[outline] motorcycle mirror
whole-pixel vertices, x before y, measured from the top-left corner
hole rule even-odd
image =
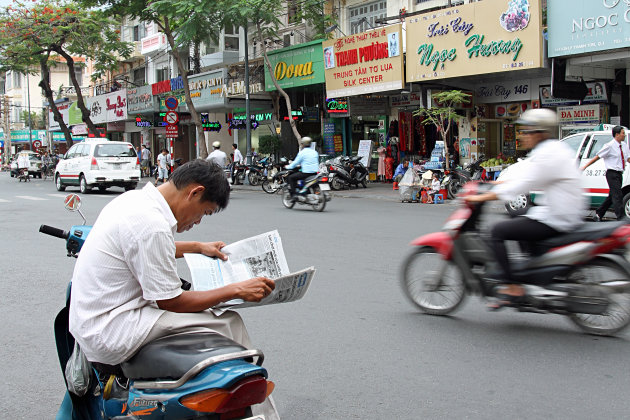
[[[81,198],[76,194],[70,194],[65,197],[64,201],[64,205],[66,210],[79,213],[83,220],[83,224],[85,225],[86,219],[82,212],[80,211],[81,203]]]

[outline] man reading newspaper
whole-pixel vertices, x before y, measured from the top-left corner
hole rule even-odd
[[[227,311],[219,316],[206,310],[223,302],[239,299],[249,302],[257,302],[269,295],[275,287],[274,281],[265,276],[257,276],[213,290],[201,291],[183,291],[176,267],[176,258],[181,258],[184,253],[199,253],[225,260],[227,256],[221,251],[226,245],[222,242],[177,242],[173,234],[189,230],[205,216],[214,214],[228,205],[230,187],[222,169],[212,162],[194,160],[179,167],[168,181],[156,188],[150,182],[141,190],[130,191],[113,200],[102,210],[78,257],[73,273],[69,322],[70,330],[89,361],[112,365],[119,364],[129,359],[145,344],[161,337],[181,332],[214,331],[230,338],[251,349],[249,336],[241,318],[236,312]],[[263,412],[266,420],[278,418],[272,402],[268,400],[253,410]]]

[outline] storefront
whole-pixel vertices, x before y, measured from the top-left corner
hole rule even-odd
[[[126,121],[124,131],[129,134],[129,141],[136,147],[143,145],[147,147],[151,150],[155,150],[153,143],[153,139],[154,121],[153,116],[157,109],[156,102],[152,94],[151,86],[141,86],[127,89],[127,115],[131,121]]]
[[[294,155],[297,151],[297,144],[289,123],[289,118],[293,119],[296,123],[298,131],[303,136],[309,136],[317,142],[318,147],[323,149],[322,140],[322,117],[325,100],[324,75],[324,59],[321,39],[306,43],[269,52],[268,56],[277,84],[291,97],[292,113],[290,117],[284,98],[279,96],[278,118],[281,128],[280,137],[284,145],[283,152],[287,155]],[[276,88],[267,68],[265,68],[265,91],[276,93]]]
[[[614,0],[553,0],[547,4],[548,24],[548,57],[561,63],[566,61],[566,81],[585,80],[588,94],[582,102],[561,100],[551,97],[550,86],[541,87],[541,105],[555,107],[599,104],[599,123],[621,124],[626,126],[630,124],[629,99],[630,72],[628,70],[630,59],[630,5],[626,2]],[[592,122],[572,122],[573,114],[570,119],[563,121],[562,135],[582,130],[591,130]],[[586,117],[594,121],[592,113],[596,111],[596,107],[590,107]],[[578,120],[584,117],[578,116]]]
[[[329,150],[333,146],[338,153],[338,144],[341,139],[343,154],[357,153],[361,140],[371,140],[372,151],[385,144],[390,126],[390,104],[389,95],[393,90],[398,92],[404,87],[403,67],[404,59],[402,49],[402,25],[398,24],[323,42],[323,51],[325,74],[328,117],[325,121],[324,130]],[[339,104],[347,104],[347,111],[340,109]],[[334,127],[335,132],[330,134]]]
[[[86,99],[86,106],[90,111],[90,118],[93,124],[100,128],[99,133],[94,136],[103,136],[113,141],[128,141],[125,135],[125,122],[128,118],[127,109],[127,90],[123,89],[117,91],[92,97]]]
[[[451,132],[455,135],[448,142],[453,145],[458,143],[462,163],[473,160],[481,155],[494,157],[500,154],[517,154],[517,145],[514,121],[525,110],[538,105],[538,84],[549,81],[550,70],[544,68],[542,34],[542,14],[539,0],[523,0],[517,9],[515,3],[502,0],[486,0],[406,18],[407,55],[406,66],[406,80],[412,87],[421,84],[429,95],[440,89],[444,90],[456,88],[473,93],[472,102],[457,112],[466,118]],[[435,128],[426,127],[427,131]]]

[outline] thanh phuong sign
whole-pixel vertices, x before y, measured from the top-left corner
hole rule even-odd
[[[626,0],[554,0],[547,3],[548,22],[548,57],[555,57],[596,52],[620,48],[630,47],[630,2]]]
[[[269,60],[275,77],[278,83],[281,88],[290,88],[315,84],[324,83],[324,60],[322,50],[322,41],[318,40],[296,46],[276,50],[268,54]],[[271,91],[276,90],[274,83],[266,66],[265,67],[265,91]]]
[[[345,37],[322,42],[327,96],[332,97],[352,96],[390,90],[401,89],[403,84],[402,26],[397,24]]]
[[[542,30],[540,6],[540,0],[486,0],[406,18],[407,53],[406,76],[408,82],[413,82],[524,69],[538,68],[542,66]]]

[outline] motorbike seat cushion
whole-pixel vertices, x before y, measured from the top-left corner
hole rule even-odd
[[[129,360],[121,364],[122,371],[128,379],[178,379],[197,364],[211,357],[226,354],[243,351],[247,349],[229,338],[216,333],[195,332],[197,333],[182,333],[160,338],[144,346]]]
[[[618,228],[626,224],[623,221],[622,222],[590,223],[586,223],[572,232],[563,234],[541,241],[538,245],[549,248],[561,246],[580,241],[590,241],[600,239],[609,236]]]

